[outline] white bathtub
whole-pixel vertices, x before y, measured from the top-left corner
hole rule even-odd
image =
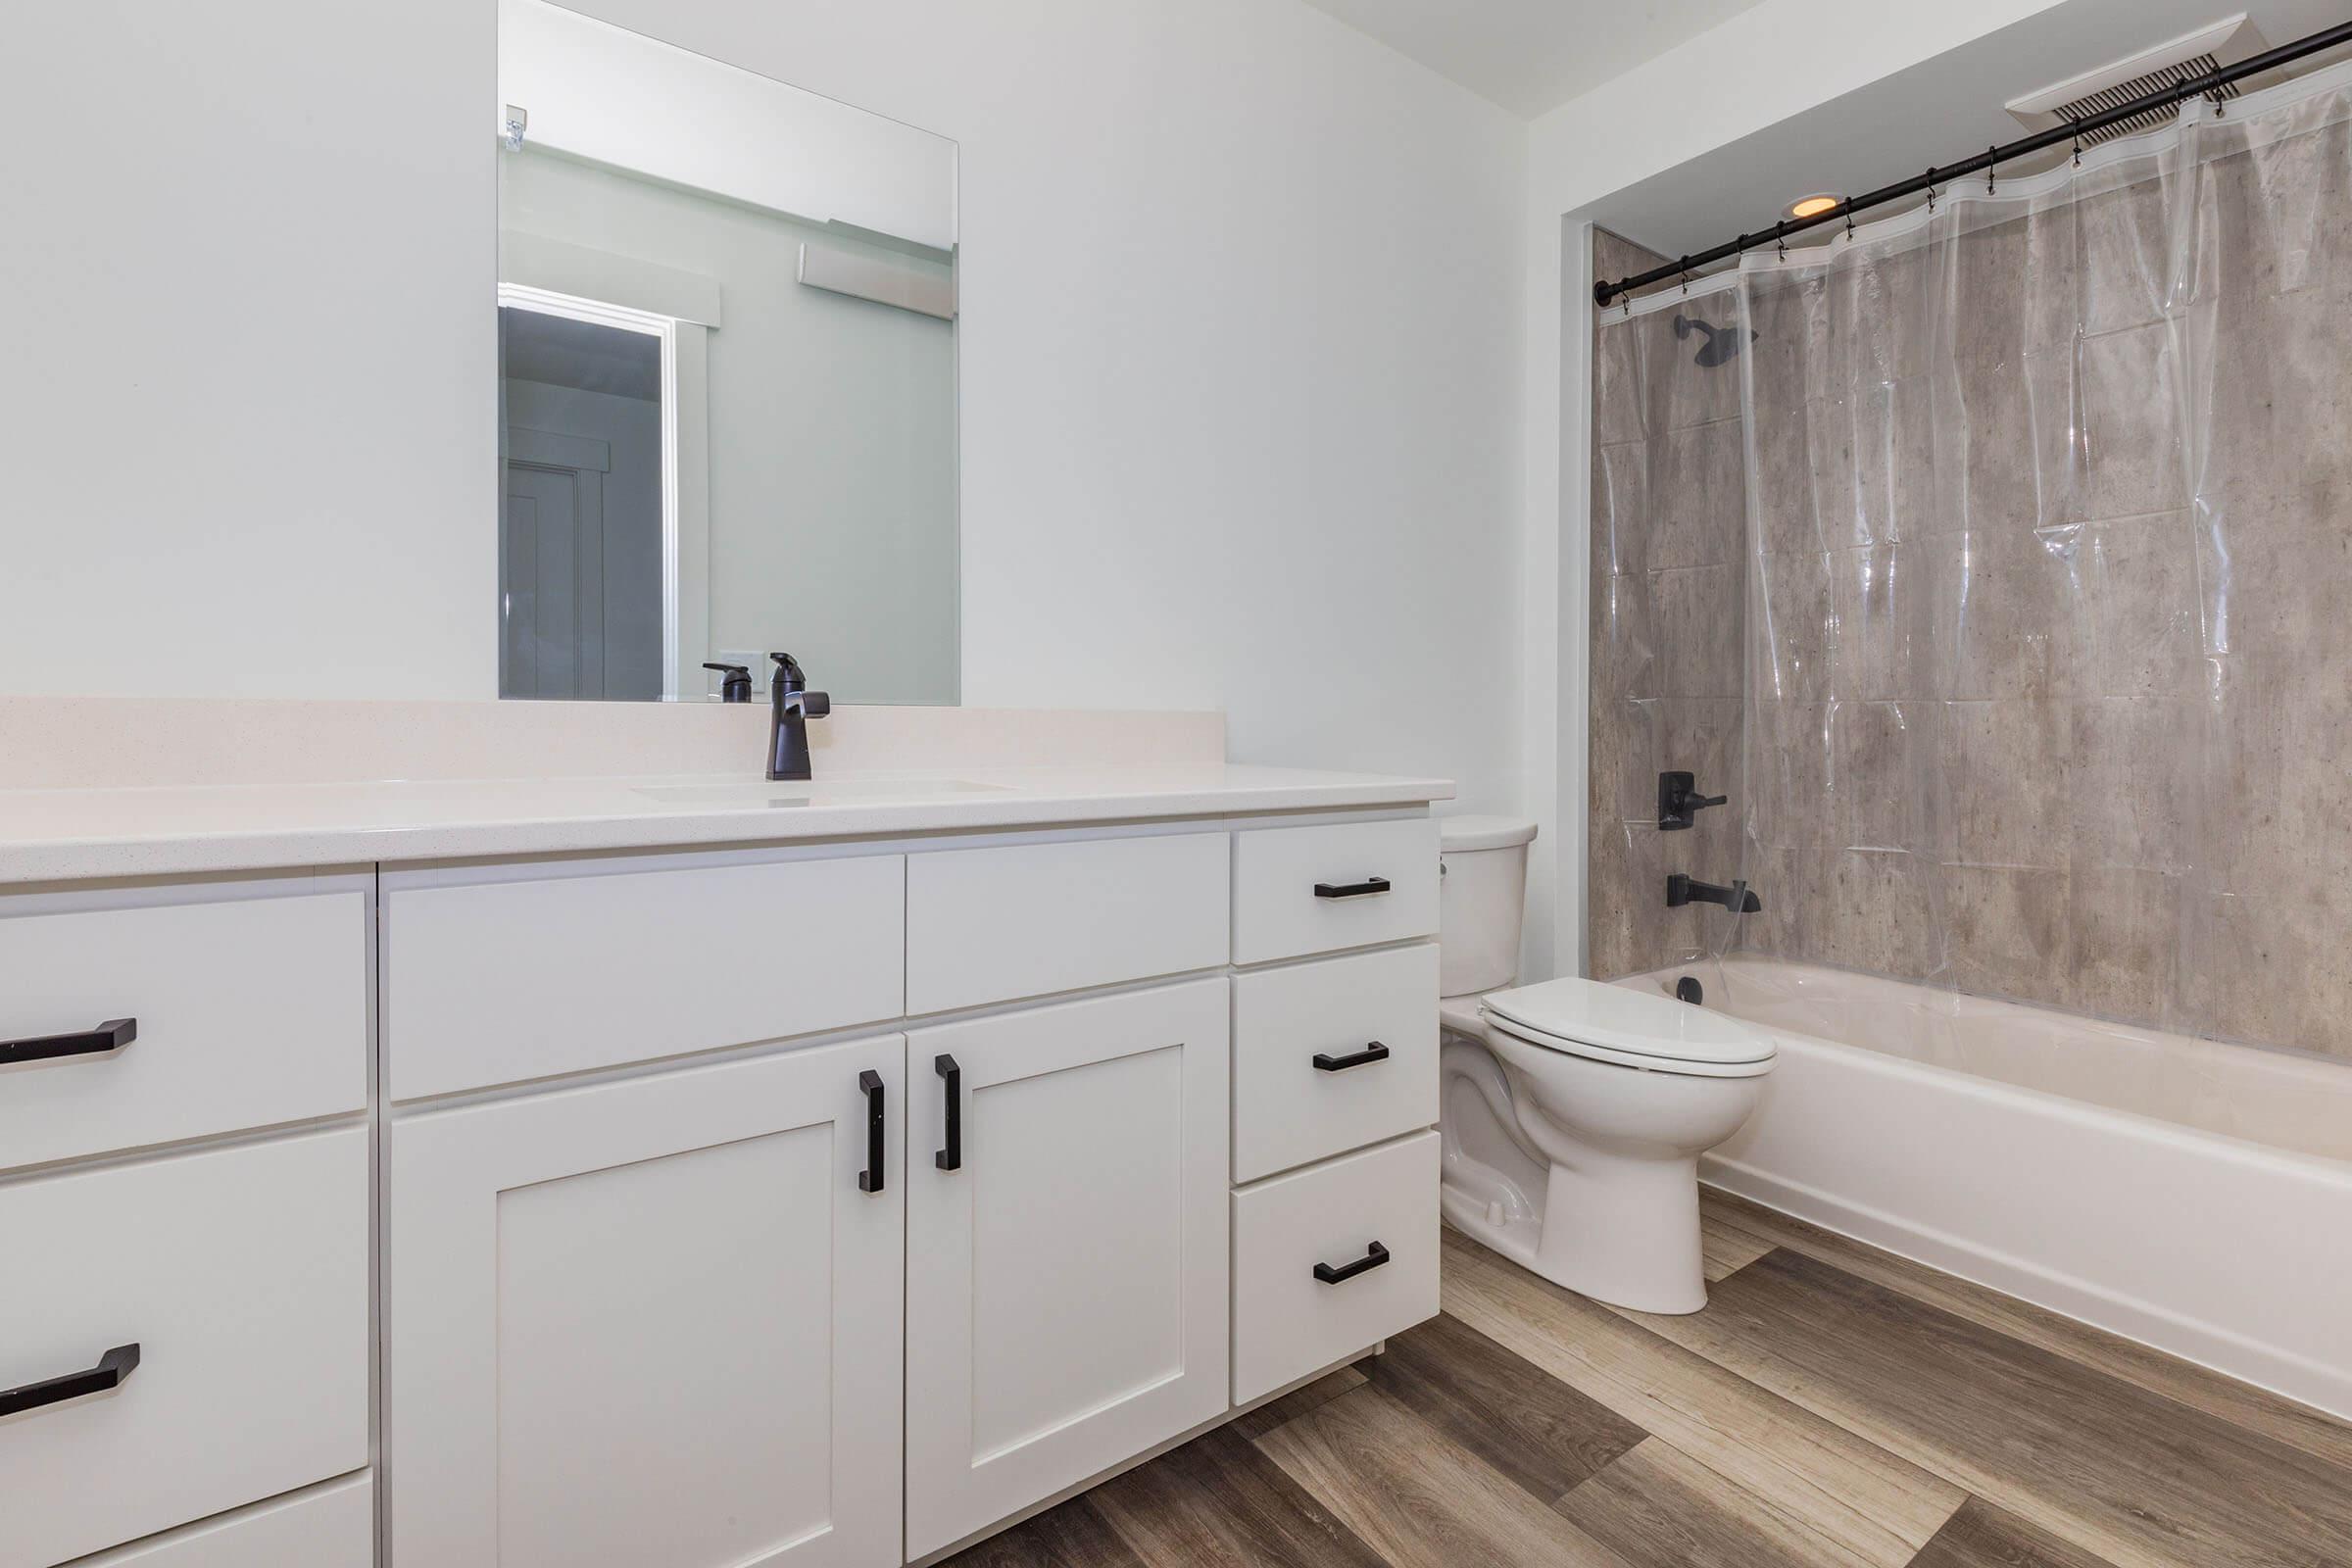
[[[1757,1115],[1701,1171],[1711,1184],[2341,1415],[2352,1416],[2352,1063],[2188,1039],[1852,973],[1766,960],[1736,959],[1657,971],[1619,983],[1667,990],[1685,973],[1703,981],[1706,1003],[1774,1031],[1782,1053]]]

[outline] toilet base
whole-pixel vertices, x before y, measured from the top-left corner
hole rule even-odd
[[[1442,1214],[1454,1229],[1542,1277],[1603,1303],[1660,1315],[1688,1315],[1707,1305],[1700,1242],[1696,1159],[1634,1159],[1591,1152],[1577,1167],[1554,1163],[1541,1199],[1472,1159],[1451,1162],[1442,1192]]]

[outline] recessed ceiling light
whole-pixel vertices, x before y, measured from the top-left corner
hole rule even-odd
[[[1786,217],[1792,220],[1809,219],[1828,212],[1838,205],[1839,197],[1826,194],[1812,194],[1800,198],[1790,204],[1786,210]]]

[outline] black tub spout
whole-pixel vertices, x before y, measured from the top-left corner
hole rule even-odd
[[[1697,881],[1683,873],[1673,873],[1667,877],[1666,902],[1668,907],[1679,907],[1693,903],[1714,903],[1735,913],[1755,913],[1763,909],[1760,900],[1748,887],[1744,880],[1735,880],[1728,887]]]

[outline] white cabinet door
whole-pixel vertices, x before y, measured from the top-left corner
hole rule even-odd
[[[901,1562],[904,1037],[895,1036],[398,1119],[389,1132],[385,1326],[389,1561],[401,1568],[864,1568]],[[871,1160],[877,1110],[882,1158]]]
[[[1228,981],[1219,978],[912,1032],[908,1047],[907,1555],[918,1558],[1224,1411],[1228,1358]],[[950,1085],[957,1114],[950,1137]]]

